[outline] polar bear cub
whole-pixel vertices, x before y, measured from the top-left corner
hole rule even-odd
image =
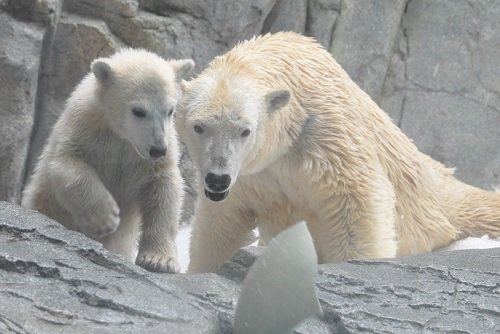
[[[180,95],[179,81],[195,66],[192,60],[165,60],[153,53],[139,49],[123,49],[110,57],[95,59],[91,65],[91,71],[73,91],[61,116],[55,124],[23,195],[23,206],[35,209],[73,230],[79,231],[103,243],[105,248],[133,260],[138,248],[136,264],[152,271],[179,272],[175,240],[182,202],[183,184],[178,165],[178,144],[174,127],[175,108]]]

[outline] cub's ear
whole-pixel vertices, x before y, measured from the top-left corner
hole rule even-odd
[[[94,74],[98,80],[102,82],[106,82],[109,81],[112,75],[112,70],[108,62],[103,58],[99,58],[94,60],[91,64],[91,69]]]
[[[183,59],[181,60],[177,60],[173,62],[173,68],[175,73],[176,81],[179,82],[187,76],[191,71],[194,68],[195,64],[193,60],[191,59]]]
[[[284,107],[289,103],[290,99],[290,93],[288,90],[284,89],[279,89],[281,90],[276,90],[269,93],[265,96],[265,100],[268,112],[271,113],[280,109]]]

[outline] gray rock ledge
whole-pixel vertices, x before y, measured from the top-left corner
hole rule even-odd
[[[55,222],[39,214],[5,202],[0,202],[0,333],[231,333],[234,310],[243,277],[261,250],[255,246],[243,249],[216,274],[190,275],[175,275],[150,273],[103,249],[100,244],[78,233],[67,230]],[[294,333],[496,333],[500,332],[500,248],[495,249],[442,252],[388,260],[360,261],[320,266],[317,282],[318,293],[325,315],[323,319],[308,319],[296,329]]]

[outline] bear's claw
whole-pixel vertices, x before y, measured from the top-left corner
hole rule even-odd
[[[178,262],[177,258],[169,256],[162,255],[157,253],[144,253],[138,255],[135,262],[138,265],[149,271],[157,272],[161,272],[178,273],[180,270],[180,266]]]

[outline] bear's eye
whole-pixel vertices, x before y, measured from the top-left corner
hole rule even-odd
[[[193,128],[196,133],[200,134],[204,132],[204,130],[201,126],[197,125],[196,124]]]
[[[133,107],[132,112],[134,115],[135,116],[139,118],[145,118],[146,116],[146,111],[144,109],[140,108],[134,108]]]
[[[250,133],[250,130],[248,129],[246,129],[242,131],[241,136],[242,137],[248,137]]]
[[[168,115],[169,117],[173,115],[174,113],[174,108],[171,108],[168,113]]]

